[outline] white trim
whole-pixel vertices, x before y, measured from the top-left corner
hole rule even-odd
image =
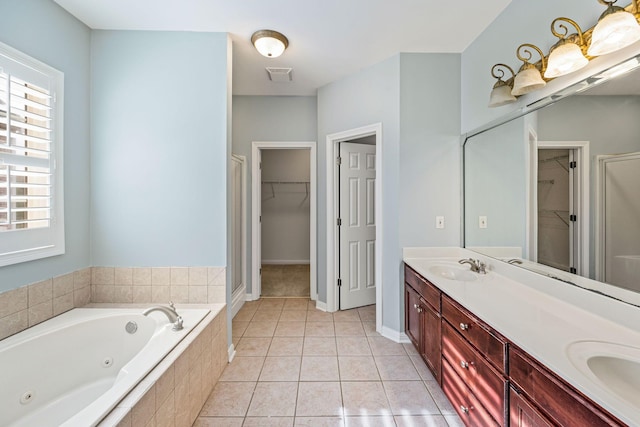
[[[255,300],[253,298],[253,294],[251,293],[246,293],[245,296],[244,300],[247,301],[251,301]]]
[[[259,217],[260,213],[256,206],[261,206],[261,173],[259,163],[255,159],[261,158],[261,150],[266,149],[310,149],[310,179],[309,192],[310,214],[310,299],[317,300],[317,246],[316,242],[317,230],[317,182],[316,159],[316,141],[298,142],[294,141],[288,142],[274,142],[252,141],[252,210],[251,214],[252,218],[251,244],[252,248],[252,299],[256,300],[260,298],[261,289],[259,272],[261,264],[261,238]]]
[[[242,306],[244,302],[244,296],[241,300],[242,302],[236,310],[236,295],[238,294],[242,295],[246,292],[247,280],[247,229],[247,179],[246,156],[232,154],[231,160],[240,163],[242,180],[241,189],[242,204],[241,227],[241,252],[242,256],[241,275],[241,281],[242,285],[232,296],[232,318]],[[233,279],[233,261],[231,264],[231,276]],[[231,289],[233,289],[233,283],[231,283]]]
[[[278,265],[293,265],[310,264],[310,260],[309,259],[303,260],[267,260],[263,259],[261,264]]]
[[[245,295],[246,288],[240,288],[232,294],[232,299],[231,316],[233,320],[233,318],[243,306],[245,301]]]
[[[382,286],[383,232],[383,218],[382,203],[383,199],[382,184],[383,180],[382,171],[383,146],[382,133],[382,122],[333,134],[326,135],[326,175],[327,181],[326,188],[327,194],[326,205],[327,235],[327,270],[326,274],[327,280],[327,311],[334,312],[339,308],[337,286],[338,244],[336,220],[338,216],[337,210],[338,204],[337,200],[338,192],[335,187],[339,184],[337,178],[338,167],[336,163],[338,143],[372,135],[376,136],[376,170],[375,193],[376,241],[375,268],[376,296],[376,329],[379,333],[382,328]]]
[[[404,344],[405,343],[411,343],[410,338],[403,332],[399,332],[389,328],[384,325],[379,333],[386,338],[398,343]]]
[[[576,151],[576,160],[579,164],[579,176],[576,180],[577,192],[577,200],[575,214],[578,215],[580,229],[576,238],[579,251],[577,258],[579,263],[576,267],[579,275],[588,277],[590,262],[589,255],[590,251],[589,240],[590,214],[589,203],[590,197],[589,192],[590,172],[589,141],[530,141],[530,164],[529,183],[531,198],[536,203],[531,202],[528,211],[531,230],[537,230],[537,173],[538,149],[567,149]],[[527,246],[530,260],[537,261],[537,232],[531,231],[528,235],[529,239]]]
[[[327,312],[327,304],[318,300],[316,300],[316,309],[321,310],[319,311]]]
[[[233,360],[236,354],[236,352],[233,344],[230,344],[228,348],[228,361],[230,364]]]

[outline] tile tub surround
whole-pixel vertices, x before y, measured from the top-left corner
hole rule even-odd
[[[200,324],[139,383],[98,426],[103,427],[137,427],[154,426],[189,427],[194,423],[206,400],[212,391],[227,364],[226,306],[219,304],[206,305],[196,304],[189,308],[210,308],[211,311]]]
[[[83,306],[89,303],[91,299],[91,268],[86,268],[1,293],[0,294],[0,340],[5,338],[74,308]]]
[[[185,303],[200,304],[225,303],[226,281],[225,267],[91,267],[91,302],[98,303],[166,303],[172,301],[177,304]]]

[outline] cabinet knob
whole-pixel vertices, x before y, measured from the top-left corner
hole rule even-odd
[[[460,405],[460,409],[462,413],[467,414],[469,413],[469,408],[466,407],[462,405]]]
[[[460,323],[460,329],[464,331],[464,330],[468,330],[469,328],[469,324],[464,323]]]
[[[464,369],[468,369],[469,367],[469,363],[463,360],[460,361],[460,366]]]

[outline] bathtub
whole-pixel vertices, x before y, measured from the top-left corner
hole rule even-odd
[[[126,395],[151,370],[210,312],[206,309],[177,309],[184,320],[184,329],[175,332],[164,313],[154,312],[147,316],[142,315],[143,308],[129,309],[80,308],[72,310],[0,342],[0,426],[8,427],[57,426],[96,426]]]

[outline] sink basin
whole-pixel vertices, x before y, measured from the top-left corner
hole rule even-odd
[[[568,348],[567,352],[573,365],[592,381],[608,390],[619,398],[629,403],[640,410],[640,369],[640,348],[613,343],[592,341],[573,342]]]
[[[460,281],[473,281],[477,280],[477,276],[475,274],[468,270],[451,266],[436,265],[430,267],[429,270],[432,273],[442,277],[446,279]]]

